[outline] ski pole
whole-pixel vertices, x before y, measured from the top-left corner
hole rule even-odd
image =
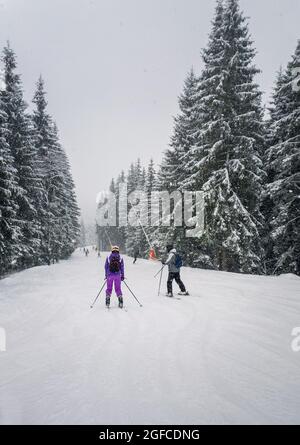
[[[158,296],[160,295],[161,283],[162,281],[163,269],[162,267],[161,272],[159,283]]]
[[[93,303],[90,307],[92,309],[94,306],[102,291],[105,285],[107,280],[105,278],[105,280],[102,287],[101,288],[98,294]]]
[[[138,303],[141,308],[142,306],[142,305],[137,298],[130,288],[127,284],[125,280],[124,279],[124,283],[132,295]]]
[[[162,268],[158,271],[154,277],[155,279],[159,274],[160,273],[161,273],[165,266],[165,263]]]

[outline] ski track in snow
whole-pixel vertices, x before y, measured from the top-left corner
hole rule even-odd
[[[182,277],[192,295],[175,301],[157,295],[158,279],[153,278],[159,267],[159,263],[140,260],[134,266],[131,259],[125,257],[127,282],[144,305],[141,309],[123,284],[124,300],[127,311],[114,308],[109,312],[104,306],[104,292],[92,310],[90,306],[103,282],[105,254],[99,259],[93,251],[87,259],[81,251],[77,251],[70,260],[49,267],[43,266],[12,275],[0,282],[0,327],[5,328],[7,337],[7,352],[0,352],[0,424],[221,424],[300,423],[300,354],[292,351],[292,329],[300,324],[300,279],[292,275],[277,277],[262,277],[183,268]],[[162,289],[164,294],[166,277],[165,270]],[[112,297],[112,306],[117,306],[117,299]]]

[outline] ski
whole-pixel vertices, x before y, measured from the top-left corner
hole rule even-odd
[[[128,309],[127,308],[123,306],[123,308],[121,308],[118,306],[106,306],[106,309],[109,311],[113,309],[115,310],[118,309],[122,310],[126,312],[128,312]]]
[[[170,299],[173,300],[181,300],[181,298],[179,297],[174,296],[172,297],[166,295],[165,297]]]

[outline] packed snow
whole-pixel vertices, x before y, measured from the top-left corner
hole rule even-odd
[[[163,277],[162,295],[158,297],[158,279],[153,279],[161,264],[154,261],[139,260],[134,266],[131,258],[125,257],[127,283],[144,305],[141,309],[124,286],[125,311],[117,308],[117,299],[112,297],[112,308],[108,311],[104,305],[104,292],[92,310],[90,306],[103,282],[105,253],[99,259],[93,250],[88,258],[78,249],[70,260],[51,266],[41,266],[12,275],[0,281],[0,328],[6,335],[6,351],[0,351],[0,424],[275,424],[300,423],[300,352],[292,349],[292,330],[300,324],[300,279],[292,275],[277,277],[253,276],[186,268],[182,268],[182,278],[191,295],[173,300],[165,297],[166,270]]]

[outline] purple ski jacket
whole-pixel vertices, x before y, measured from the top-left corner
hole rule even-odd
[[[124,278],[124,262],[119,253],[115,252],[113,252],[106,258],[105,267],[105,273],[106,279],[108,276],[115,275],[121,275],[122,278]],[[110,260],[114,257],[118,258],[118,259],[120,263],[120,271],[115,273],[110,271],[109,264],[110,266]]]

